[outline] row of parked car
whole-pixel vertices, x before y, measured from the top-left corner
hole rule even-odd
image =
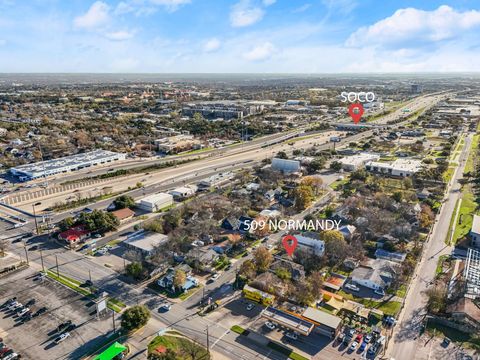
[[[346,328],[345,331],[340,334],[337,340],[342,343],[348,347],[348,351],[352,353],[353,352],[362,353],[368,348],[367,355],[373,357],[379,353],[385,342],[385,336],[380,335],[380,333],[376,331],[366,334],[358,332],[353,328]]]
[[[5,312],[9,312],[13,314],[21,324],[25,323],[29,321],[33,318],[39,316],[47,311],[47,307],[42,307],[34,311],[30,308],[36,303],[35,299],[31,299],[24,304],[18,301],[16,297],[8,299],[2,306],[1,304],[1,309]]]
[[[0,359],[3,360],[13,360],[20,359],[21,357],[21,355],[17,354],[14,350],[9,348],[4,342],[2,338],[0,338]]]

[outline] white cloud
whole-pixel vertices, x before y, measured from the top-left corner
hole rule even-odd
[[[326,6],[329,11],[334,12],[339,12],[343,14],[347,14],[353,11],[357,6],[357,1],[355,0],[321,0],[325,7]]]
[[[307,3],[293,10],[293,13],[299,13],[303,12],[307,10],[311,7],[311,4],[309,3]]]
[[[241,0],[233,6],[230,15],[230,22],[233,27],[242,27],[249,26],[261,20],[265,13],[261,7],[252,5],[251,0]]]
[[[360,28],[350,36],[346,42],[347,46],[351,46],[360,47],[366,45],[397,46],[401,43],[409,43],[408,46],[414,47],[418,44],[429,42],[433,43],[465,35],[466,32],[480,26],[480,11],[473,10],[462,12],[458,12],[448,6],[444,5],[433,11],[426,11],[413,8],[399,9],[391,16],[379,21],[372,25]]]
[[[263,0],[262,2],[264,6],[268,7],[269,6],[274,5],[272,4],[276,3],[276,0]]]
[[[84,14],[79,16],[74,19],[74,25],[79,28],[85,28],[89,29],[97,27],[106,23],[109,19],[109,13],[110,7],[104,2],[100,1],[96,1],[96,2],[92,4],[88,11]]]
[[[217,38],[213,38],[206,41],[203,47],[204,52],[213,52],[217,50],[221,47],[221,43]]]
[[[111,40],[118,41],[123,41],[128,40],[134,37],[134,33],[126,30],[120,30],[118,31],[110,32],[105,34],[105,37]]]
[[[114,13],[119,14],[133,13],[138,16],[145,15],[150,15],[155,12],[156,12],[158,7],[163,7],[169,12],[174,12],[184,5],[191,3],[191,0],[129,0],[125,1],[121,1],[117,6]]]
[[[255,46],[254,48],[247,52],[243,54],[243,58],[250,61],[260,61],[265,60],[269,58],[274,54],[275,48],[273,44],[269,42],[265,42],[265,43]]]

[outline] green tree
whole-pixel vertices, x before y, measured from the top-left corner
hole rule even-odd
[[[401,202],[403,198],[403,193],[400,191],[396,191],[392,194],[392,198],[397,202]]]
[[[79,217],[76,223],[85,225],[87,229],[91,231],[106,232],[116,229],[119,225],[119,221],[112,213],[101,211],[96,209],[89,213],[82,212]]]
[[[129,331],[137,329],[145,325],[148,321],[150,317],[150,312],[146,306],[142,305],[137,305],[129,308],[125,310],[123,314],[122,313],[121,325],[125,330]]]
[[[280,279],[285,280],[290,280],[291,278],[291,274],[289,270],[285,268],[281,267],[280,267],[275,270],[275,273]]]
[[[266,247],[263,246],[259,246],[253,253],[253,260],[257,269],[261,272],[265,272],[270,266],[273,260],[273,257]]]
[[[148,355],[148,360],[178,360],[177,355],[173,349],[167,348],[165,352],[161,353],[157,353],[153,352]]]
[[[295,205],[296,209],[300,211],[305,209],[310,206],[314,199],[314,193],[312,187],[307,185],[298,185],[294,190]]]
[[[317,172],[322,169],[325,166],[326,160],[324,157],[319,157],[310,162],[307,166],[307,172],[311,174]]]
[[[143,265],[139,262],[132,262],[126,266],[126,274],[136,279],[138,279],[142,277],[143,273]]]
[[[342,166],[342,164],[338,161],[332,161],[330,165],[330,169],[331,169],[335,171],[337,171],[341,170]]]
[[[250,280],[254,279],[256,275],[257,271],[255,263],[252,260],[248,259],[242,263],[239,269],[239,275],[240,275]]]
[[[58,225],[61,231],[65,231],[69,229],[74,226],[75,222],[75,220],[71,217],[67,217],[60,221]]]
[[[135,207],[135,203],[134,199],[130,196],[126,195],[121,195],[114,200],[113,203],[114,204],[116,209],[120,209],[127,208],[133,209]]]
[[[321,232],[320,236],[325,242],[325,252],[329,262],[331,266],[337,265],[347,257],[348,253],[348,245],[344,238],[343,234],[337,230],[329,230]]]
[[[186,280],[186,274],[183,270],[179,269],[176,269],[174,274],[173,281],[173,286],[177,289],[181,289],[184,284],[185,284]]]
[[[288,159],[288,157],[285,151],[281,151],[277,153],[276,158],[283,159]]]

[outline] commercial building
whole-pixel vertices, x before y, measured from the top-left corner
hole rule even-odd
[[[168,241],[168,236],[163,234],[153,232],[149,232],[144,230],[141,230],[129,235],[123,244],[128,248],[142,254],[142,256],[147,257],[152,256],[153,252],[156,247],[165,243]]]
[[[146,197],[142,199],[136,203],[137,208],[150,212],[153,212],[161,210],[173,204],[173,197],[171,194],[163,193],[157,193],[159,194],[154,194]]]
[[[272,169],[280,171],[287,174],[290,173],[298,172],[300,169],[300,165],[301,167],[300,161],[294,160],[290,160],[277,158],[273,158],[272,161],[271,165]]]
[[[63,232],[62,232],[58,235],[58,239],[61,240],[66,241],[69,245],[70,247],[74,247],[76,246],[90,235],[90,231],[86,229],[87,228],[83,225],[79,225]]]
[[[315,332],[320,334],[331,338],[335,338],[340,331],[342,326],[342,319],[336,316],[323,311],[318,310],[310,307],[307,308],[302,315],[302,317],[309,321],[313,322],[315,326]]]
[[[182,114],[190,117],[197,113],[201,114],[205,118],[212,119],[219,118],[223,118],[224,120],[239,119],[252,115],[259,114],[264,110],[266,106],[272,106],[276,104],[275,102],[263,102],[235,100],[219,100],[215,101],[205,101],[194,103],[189,103],[182,107]]]
[[[315,325],[311,322],[303,319],[300,317],[295,315],[271,306],[269,306],[262,311],[261,316],[262,317],[298,333],[307,336],[313,331]]]
[[[383,174],[392,176],[397,177],[409,177],[413,175],[422,169],[422,164],[420,160],[406,159],[398,159],[390,163],[386,162],[376,162],[372,161],[365,164],[366,170],[375,173]]]
[[[246,286],[243,289],[243,294],[245,298],[249,299],[267,306],[273,304],[275,298],[274,295],[265,292],[252,287],[248,285],[244,285]]]
[[[198,188],[194,185],[189,185],[184,187],[179,187],[169,191],[169,194],[173,196],[174,199],[185,199],[190,197],[194,195]]]
[[[193,135],[181,134],[173,136],[155,140],[155,144],[158,150],[165,153],[172,154],[193,149],[199,149],[203,146],[200,141],[195,139]]]
[[[473,249],[469,248],[467,253],[467,257],[465,262],[464,275],[466,289],[465,292],[465,297],[474,300],[480,300],[480,251]]]
[[[29,164],[21,165],[10,169],[10,171],[13,175],[18,177],[23,181],[74,171],[89,167],[126,159],[126,154],[113,152],[104,150],[94,150],[96,151],[73,155],[57,159],[50,160]]]
[[[356,155],[348,156],[344,157],[339,160],[342,166],[342,169],[346,171],[353,171],[364,167],[366,163],[370,162],[371,161],[377,161],[380,157],[379,155],[368,153],[361,153]]]
[[[208,178],[202,180],[198,183],[198,187],[201,188],[205,188],[216,187],[221,185],[229,181],[229,180],[233,179],[235,173],[231,172],[223,172],[225,173],[220,173],[212,176]]]

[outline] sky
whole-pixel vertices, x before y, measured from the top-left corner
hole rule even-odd
[[[423,0],[419,1],[371,0],[0,0],[0,72],[55,72],[172,73],[292,73],[405,72],[461,72],[480,71],[480,0],[459,0],[449,1]]]

